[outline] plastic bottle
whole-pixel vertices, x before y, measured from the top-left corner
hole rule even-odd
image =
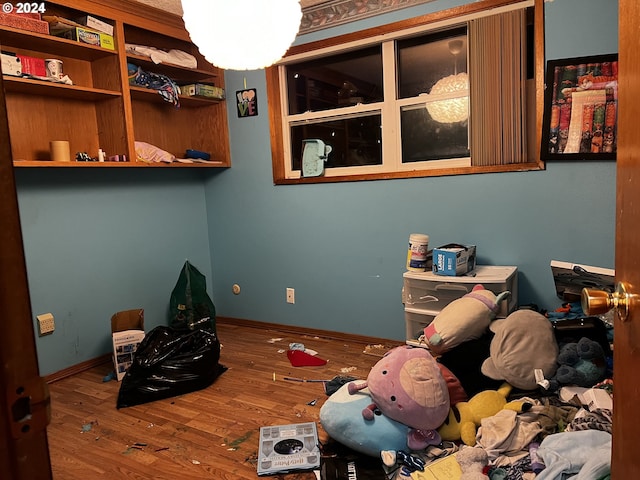
[[[416,233],[410,235],[407,256],[406,268],[410,271],[425,271],[427,264],[427,254],[428,250],[429,236],[425,234],[414,234]]]

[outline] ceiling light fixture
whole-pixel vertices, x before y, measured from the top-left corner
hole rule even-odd
[[[299,0],[182,0],[183,19],[192,41],[199,49],[200,53],[210,62],[220,68],[234,70],[252,70],[268,67],[281,59],[295,39],[298,33],[302,16]]]
[[[457,73],[457,55],[461,52],[463,44],[462,40],[451,40],[448,45],[450,52],[455,58],[454,74],[445,77],[437,81],[433,86],[427,98],[440,98],[436,100],[427,101],[426,107],[433,120],[442,123],[451,123],[462,122],[468,118],[469,106],[469,83],[468,76],[466,72]]]

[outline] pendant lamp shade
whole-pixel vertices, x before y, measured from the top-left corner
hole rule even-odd
[[[427,103],[427,108],[431,117],[436,121],[442,123],[454,123],[463,121],[468,118],[469,108],[469,104],[468,91],[469,87],[468,76],[466,73],[461,73],[442,78],[433,86],[429,95],[434,96],[448,96],[452,97]]]
[[[299,29],[302,16],[301,6],[298,0],[182,0],[183,19],[192,41],[207,60],[220,68],[235,70],[253,70],[270,66],[282,58],[295,39]]]

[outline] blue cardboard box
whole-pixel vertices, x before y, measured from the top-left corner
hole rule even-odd
[[[476,261],[476,245],[447,244],[443,246],[433,249],[433,259],[432,270],[435,274],[447,276],[463,276],[475,269]]]

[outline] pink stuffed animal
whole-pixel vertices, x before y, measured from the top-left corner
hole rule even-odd
[[[500,302],[510,297],[510,292],[506,291],[501,293],[497,296],[491,291],[485,289],[483,285],[475,285],[471,292],[445,306],[424,330],[423,340],[434,354],[440,355],[467,341],[481,337],[486,331],[499,310]]]
[[[421,450],[432,444],[438,444],[442,441],[436,430],[447,418],[450,406],[450,400],[447,384],[436,361],[427,350],[404,345],[394,348],[373,366],[367,378],[367,382],[362,384],[350,383],[348,387],[349,393],[353,394],[367,387],[373,403],[362,411],[365,420],[373,421],[376,408],[385,416],[410,427],[407,444],[411,450]]]

